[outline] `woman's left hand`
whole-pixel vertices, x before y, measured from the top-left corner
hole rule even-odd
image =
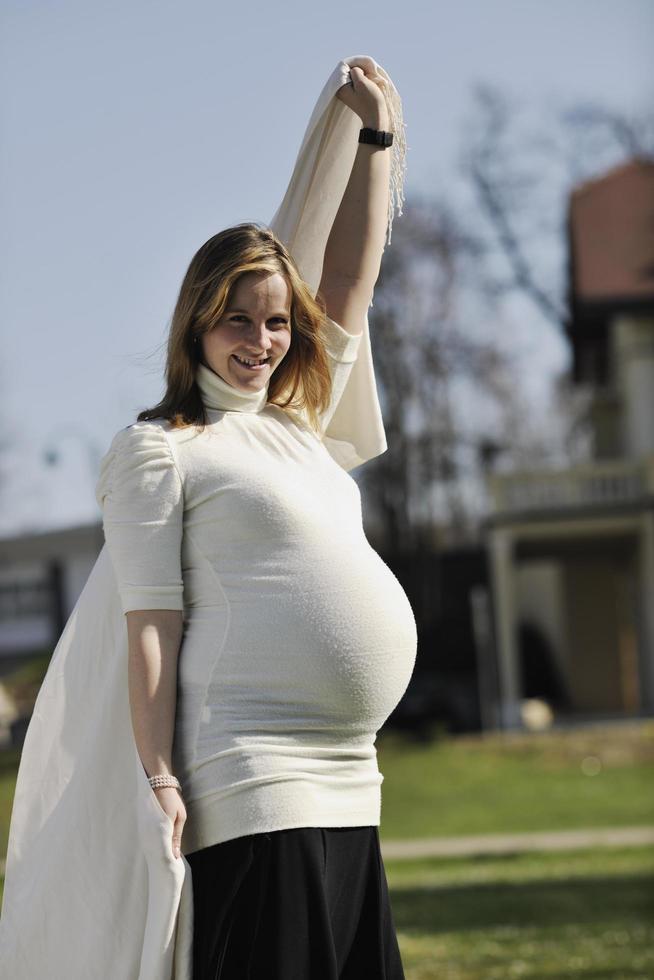
[[[351,82],[344,85],[336,91],[336,96],[360,117],[364,126],[376,129],[388,129],[388,112],[383,92],[380,86],[381,76],[377,73],[375,63],[369,58],[363,57],[356,60],[350,67],[350,76]]]

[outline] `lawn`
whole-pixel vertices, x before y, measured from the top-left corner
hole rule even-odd
[[[509,857],[444,858],[385,863],[407,980],[640,980],[654,978],[654,848],[612,849],[598,848],[591,851],[519,854]],[[381,733],[376,747],[383,778],[381,839],[654,824],[654,722],[635,725],[615,725],[542,735],[524,734],[438,738],[427,744],[417,744],[391,731]],[[0,752],[0,848],[5,851],[19,752]]]
[[[481,736],[436,737],[431,743],[416,743],[394,732],[382,732],[377,741],[379,769],[383,772],[381,838],[388,839],[574,829],[588,827],[617,827],[654,824],[654,721],[635,724],[607,725],[539,735],[522,733]],[[18,750],[0,751],[0,857],[6,853],[10,813],[19,758]]]
[[[377,743],[379,768],[383,774],[381,837],[387,839],[574,829],[588,827],[621,827],[633,825],[654,825],[654,721],[598,726],[545,734],[521,733],[442,738],[426,744],[412,742],[395,733],[381,733]]]
[[[636,848],[538,854],[468,859],[445,858],[411,862],[385,862],[392,904],[407,980],[506,980],[513,977],[531,980],[650,980],[654,975],[654,849]]]

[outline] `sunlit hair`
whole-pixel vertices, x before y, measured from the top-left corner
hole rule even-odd
[[[168,339],[165,373],[166,393],[158,404],[139,413],[137,421],[166,417],[175,428],[195,424],[203,428],[208,421],[195,377],[201,353],[200,335],[213,329],[227,308],[237,282],[242,275],[253,272],[282,274],[291,290],[290,320],[291,337],[288,351],[270,377],[268,388],[268,402],[287,410],[304,411],[311,427],[318,430],[320,413],[327,408],[331,392],[331,377],[323,337],[325,311],[302,278],[287,248],[268,227],[255,223],[243,223],[224,230],[210,238],[194,255],[182,282],[172,318]]]

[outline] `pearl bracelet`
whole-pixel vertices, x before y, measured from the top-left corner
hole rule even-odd
[[[173,787],[181,790],[181,785],[178,779],[174,776],[166,774],[160,774],[148,777],[148,782],[152,788]]]

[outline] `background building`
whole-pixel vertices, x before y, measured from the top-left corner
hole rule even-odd
[[[542,697],[567,717],[580,718],[650,715],[654,712],[654,162],[635,160],[577,188],[571,195],[568,218],[570,338],[575,383],[591,388],[589,419],[592,430],[592,461],[566,470],[510,473],[491,477],[494,508],[485,525],[491,572],[502,723],[510,727],[521,723],[521,701],[527,696]]]

